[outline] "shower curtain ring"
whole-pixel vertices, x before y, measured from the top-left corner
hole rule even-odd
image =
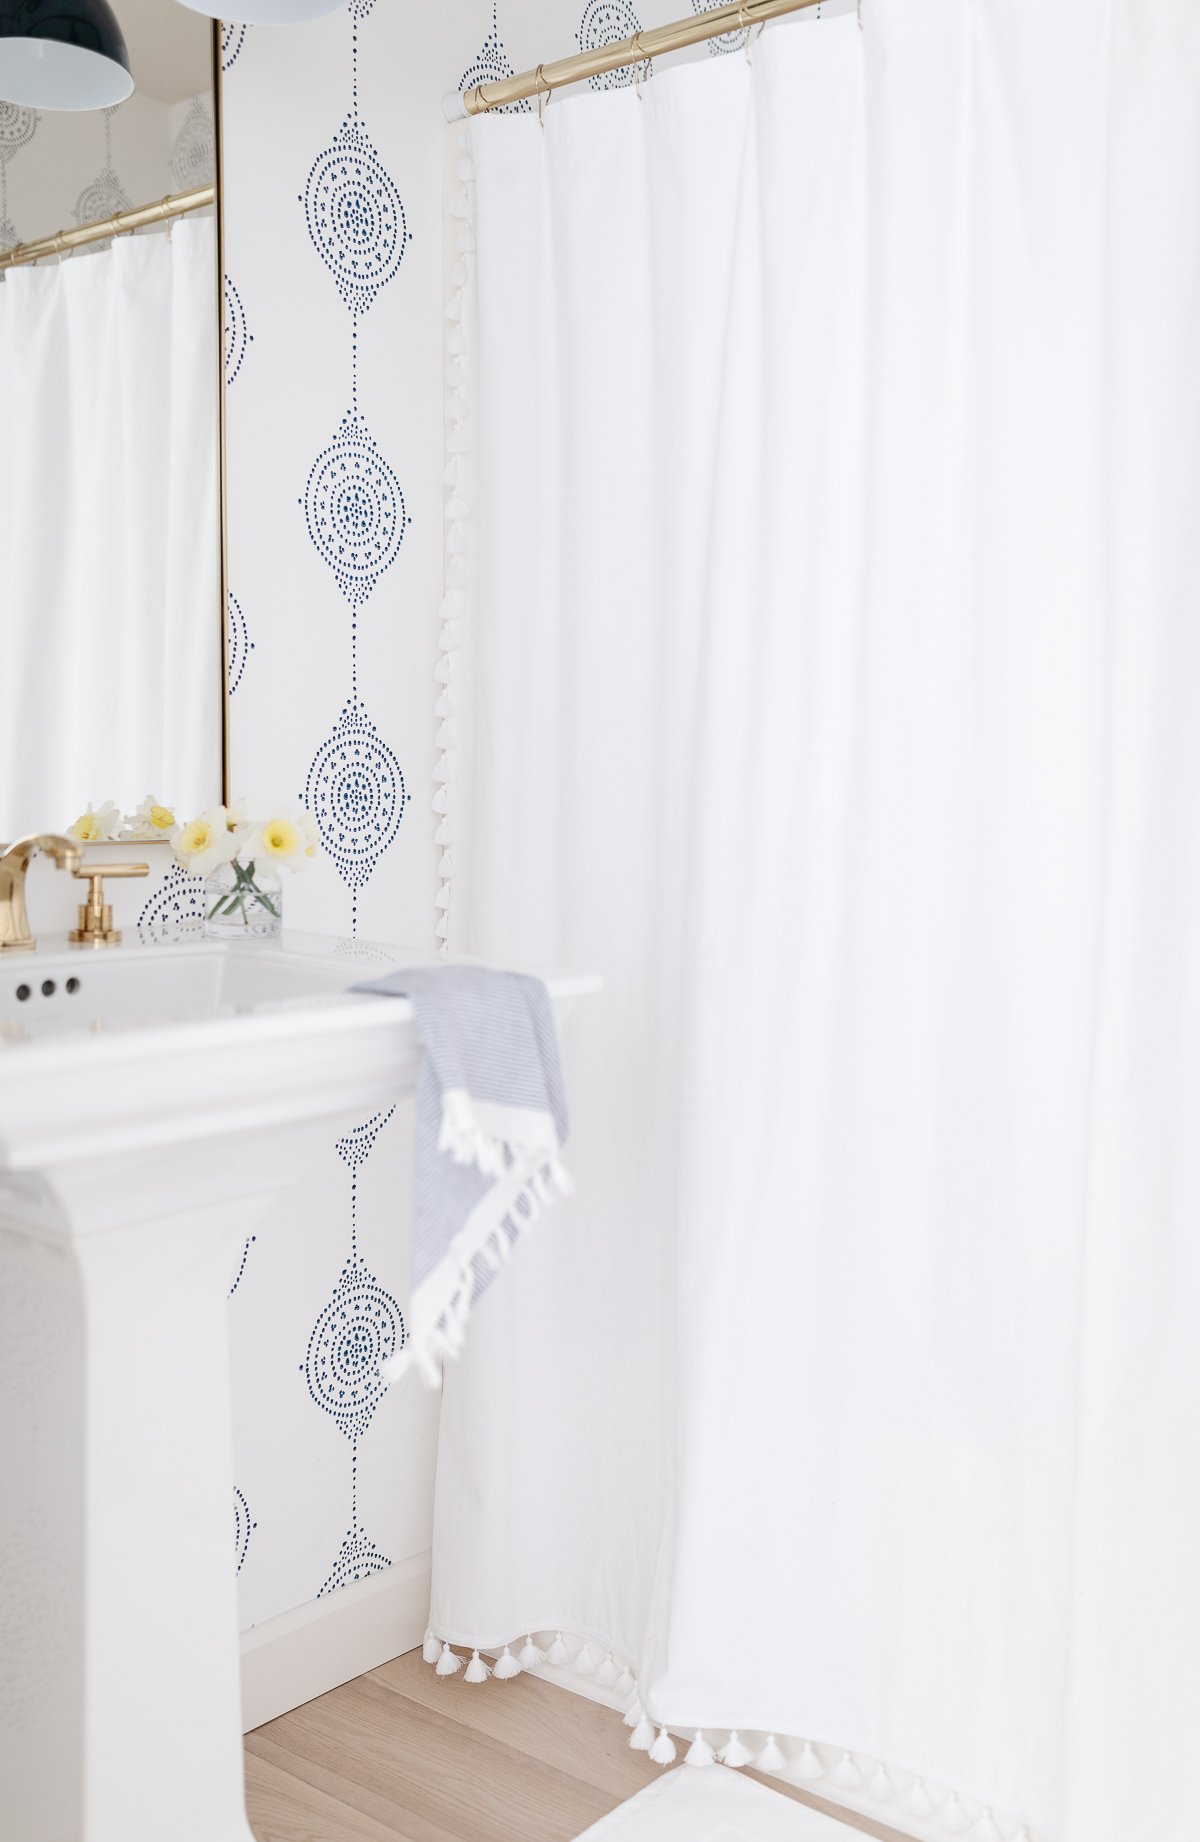
[[[539,124],[544,130],[544,117],[546,96],[548,89],[543,77],[543,65],[539,63],[534,74]]]

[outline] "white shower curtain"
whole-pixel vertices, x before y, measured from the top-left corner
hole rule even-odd
[[[775,1733],[816,1790],[916,1833],[1057,1842],[1192,1842],[1200,1795],[1189,1761],[1200,1725],[1200,1335],[1200,364],[1200,14],[1190,0],[866,0],[862,16],[772,25],[752,50],[658,73],[642,87],[471,124],[459,140],[451,362],[444,862],[451,942],[508,962],[600,970],[607,988],[566,1027],[577,1195],[538,1231],[480,1310],[443,1398],[431,1623],[439,1638],[481,1647],[559,1628],[630,1661],[651,1718],[712,1741]]]
[[[62,829],[92,800],[113,799],[128,812],[149,792],[192,811],[212,801],[220,784],[220,649],[217,280],[212,220],[180,221],[167,233],[120,238],[108,250],[9,272],[0,284],[0,665],[9,699],[0,732],[0,840],[31,829]]]

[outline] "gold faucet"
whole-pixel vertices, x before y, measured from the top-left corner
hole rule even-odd
[[[74,871],[80,861],[79,848],[66,837],[55,834],[36,834],[17,840],[0,855],[0,952],[8,950],[33,950],[37,944],[30,934],[25,899],[25,878],[30,860],[40,850],[50,856],[58,868]]]

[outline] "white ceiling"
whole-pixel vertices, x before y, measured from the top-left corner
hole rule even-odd
[[[128,47],[135,87],[145,95],[161,102],[176,102],[211,89],[211,43],[212,21],[174,0],[111,0]]]

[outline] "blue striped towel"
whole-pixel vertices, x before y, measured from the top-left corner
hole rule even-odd
[[[388,1383],[415,1365],[432,1386],[440,1382],[442,1361],[460,1352],[469,1315],[521,1237],[555,1195],[570,1193],[570,1183],[559,1157],[568,1132],[567,1106],[552,1008],[545,986],[539,980],[509,972],[460,965],[397,971],[353,988],[358,991],[410,999],[424,1050],[416,1100],[415,1199],[412,1241],[412,1285],[404,1346],[381,1370]]]

